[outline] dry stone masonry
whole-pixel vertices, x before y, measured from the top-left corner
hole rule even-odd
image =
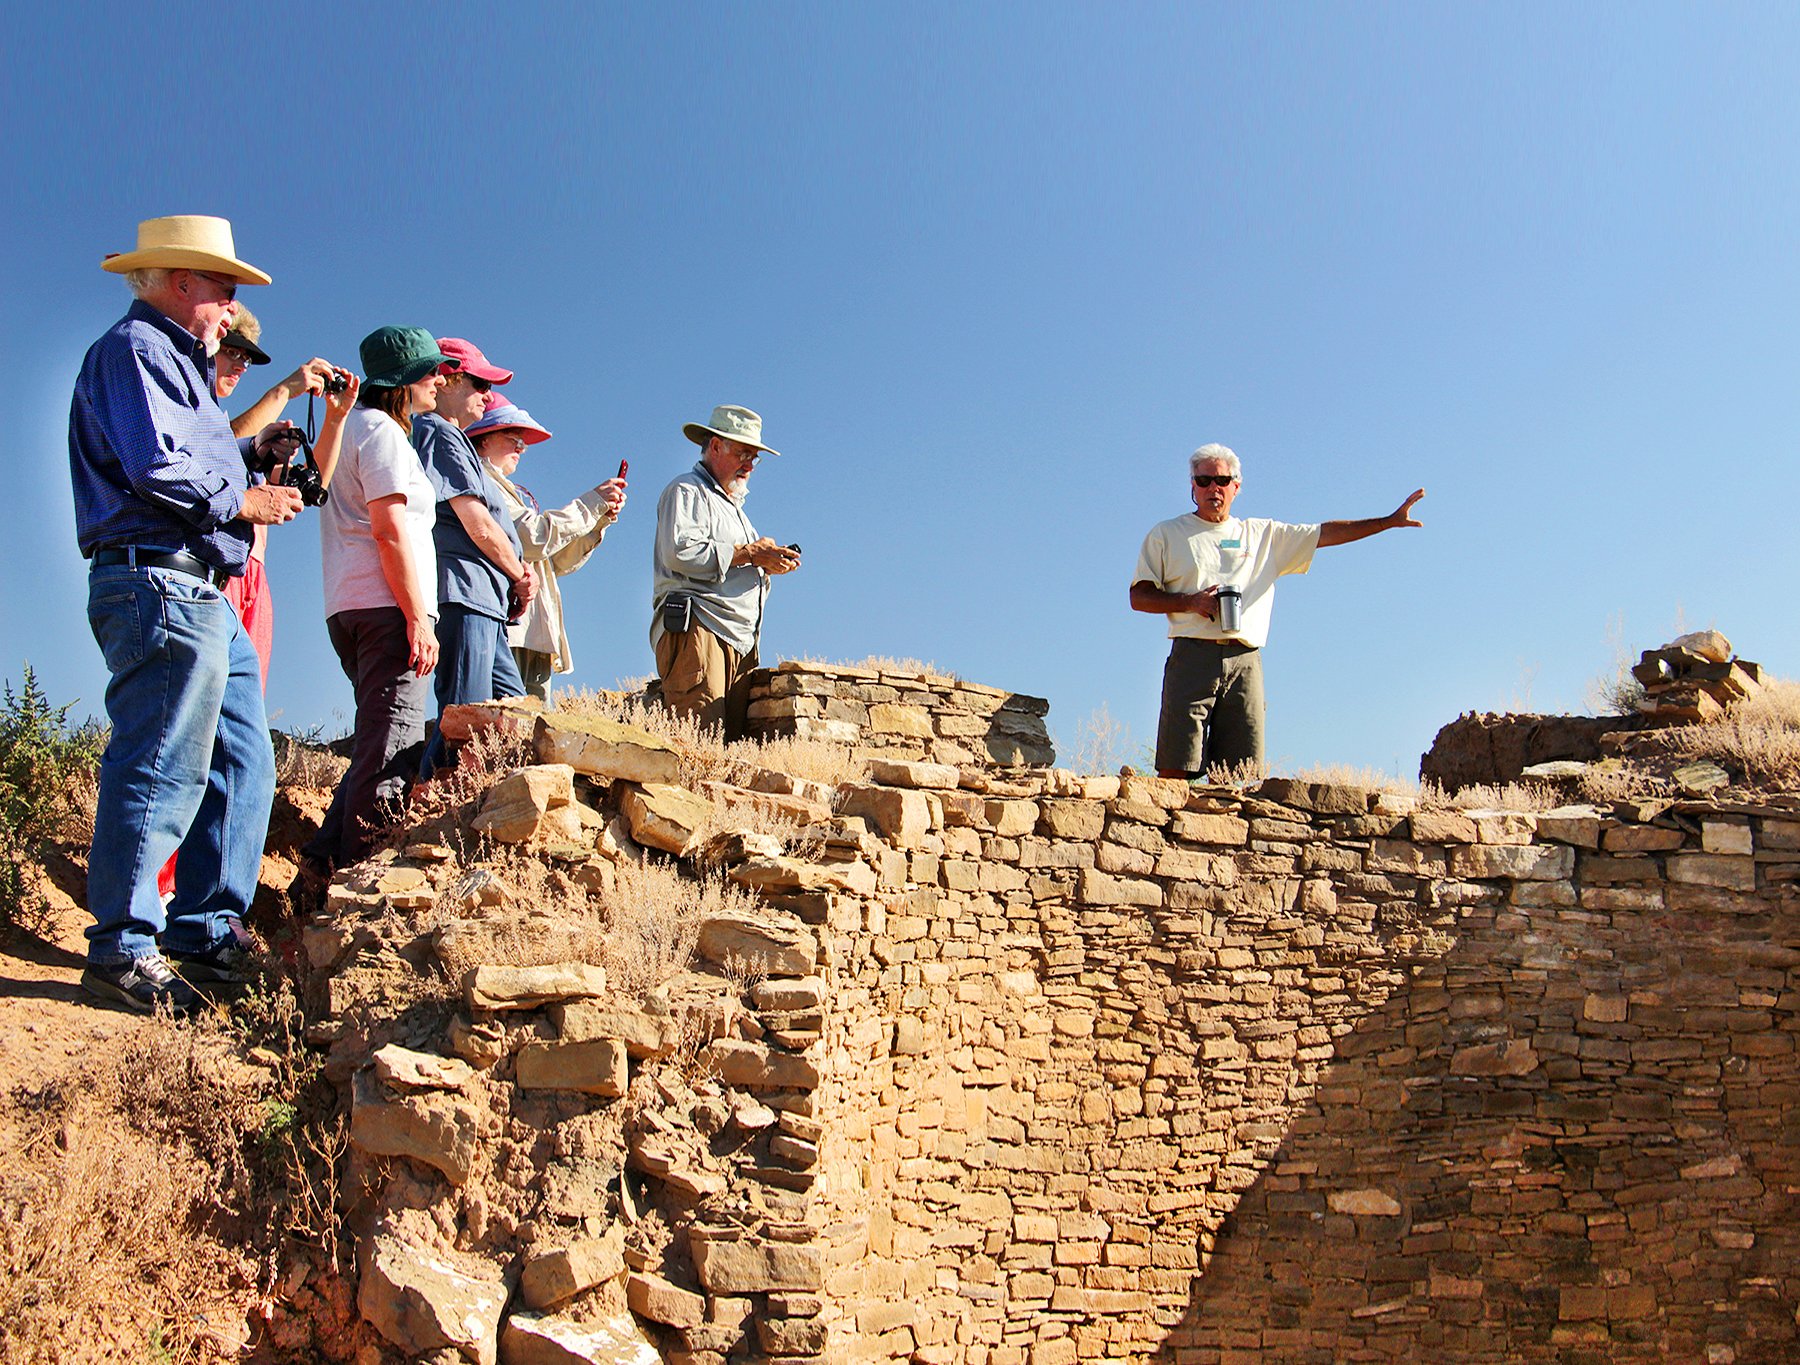
[[[447,855],[451,831],[428,831],[342,878],[306,933],[319,1042],[352,1107],[346,1208],[360,1235],[360,1310],[392,1349],[429,1360],[941,1365],[1368,1360],[1773,1362],[1800,1358],[1800,904],[1800,800],[1741,805],[1688,801],[1548,811],[1444,810],[1361,788],[1272,779],[1249,791],[972,762],[949,751],[1022,726],[1006,692],[850,670],[782,668],[758,679],[767,724],[855,723],[881,756],[864,784],[777,794],[778,774],[708,796],[728,813],[772,793],[825,810],[803,850],[754,832],[626,813],[679,775],[654,768],[655,740],[537,720],[536,764],[491,789],[491,837],[544,849],[559,878],[603,901],[627,861],[648,856],[721,873],[759,901],[699,925],[694,967],[629,995],[587,961],[479,961],[435,995],[468,948],[546,925],[495,876]],[[918,734],[886,729],[882,705],[915,708]],[[986,718],[979,734],[939,728],[956,715]]]

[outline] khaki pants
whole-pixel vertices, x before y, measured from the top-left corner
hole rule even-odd
[[[1177,637],[1165,666],[1155,763],[1159,772],[1204,773],[1208,768],[1253,760],[1260,768],[1264,762],[1264,696],[1259,650],[1249,645]]]
[[[655,646],[655,654],[665,707],[679,715],[696,715],[704,725],[722,729],[726,739],[742,738],[746,731],[746,688],[741,685],[747,674],[758,666],[757,650],[741,656],[704,627],[696,626],[685,632],[662,634]]]

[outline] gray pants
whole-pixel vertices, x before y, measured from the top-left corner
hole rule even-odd
[[[1165,665],[1155,763],[1160,772],[1204,773],[1208,768],[1253,760],[1260,767],[1264,762],[1264,696],[1259,650],[1249,645],[1176,637]]]
[[[409,665],[409,647],[404,616],[397,607],[345,610],[327,618],[328,635],[346,674],[353,683],[356,707],[352,763],[340,782],[319,834],[303,851],[309,858],[333,868],[360,861],[368,849],[373,831],[393,816],[405,798],[417,771],[424,738],[424,717],[430,679],[417,677]]]
[[[514,646],[511,651],[525,687],[526,694],[547,703],[550,683],[553,675],[553,656],[547,653]]]

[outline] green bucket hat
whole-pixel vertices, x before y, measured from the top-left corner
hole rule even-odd
[[[417,381],[442,364],[458,364],[441,352],[433,335],[426,329],[388,326],[377,329],[362,340],[360,347],[360,356],[367,386],[397,388]]]

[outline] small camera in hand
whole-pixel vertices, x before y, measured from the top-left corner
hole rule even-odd
[[[349,376],[346,371],[334,368],[322,381],[322,393],[327,396],[338,394],[343,392],[348,388]]]
[[[253,448],[252,470],[270,478],[282,470],[282,483],[299,490],[304,506],[317,507],[328,501],[329,493],[316,466],[311,462],[311,443],[298,428],[287,427],[272,436],[259,448]],[[292,442],[292,448],[283,452],[282,442]]]

